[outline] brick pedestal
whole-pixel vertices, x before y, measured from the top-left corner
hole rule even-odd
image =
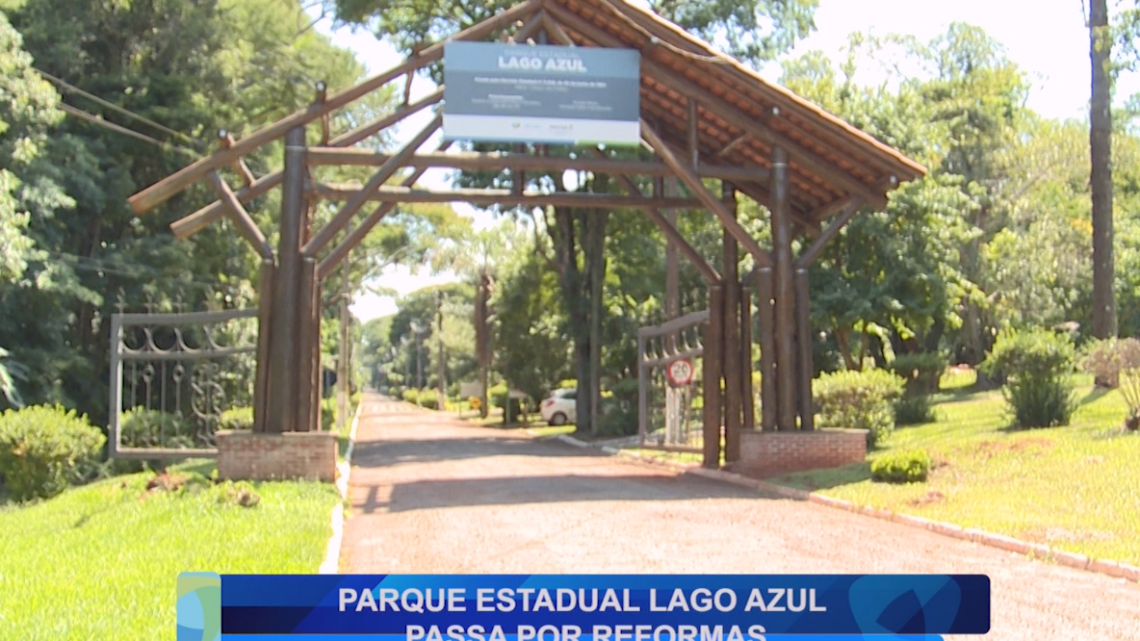
[[[292,480],[299,479],[335,482],[338,439],[334,432],[289,432],[280,434],[256,433],[249,431],[220,431],[216,434],[218,475],[221,480]]]
[[[824,429],[823,430],[778,432],[747,430],[741,432],[739,461],[732,466],[733,471],[750,476],[764,478],[795,472],[838,467],[862,463],[866,460],[866,430]]]

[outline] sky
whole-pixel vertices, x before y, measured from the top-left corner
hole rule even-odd
[[[1087,113],[1087,103],[1090,92],[1090,63],[1088,53],[1088,33],[1084,24],[1082,0],[820,0],[815,19],[817,30],[793,50],[792,57],[817,49],[838,60],[850,34],[859,31],[880,35],[905,34],[927,41],[946,31],[952,22],[965,22],[979,27],[1005,46],[1008,57],[1026,71],[1033,85],[1028,106],[1047,117],[1083,119]],[[326,20],[317,26],[332,37],[336,44],[353,50],[371,73],[381,72],[399,63],[401,57],[388,46],[363,30],[336,29]],[[434,284],[454,280],[450,275],[434,276],[401,268],[390,270],[381,277],[382,285],[403,295]],[[351,309],[362,322],[394,313],[397,308],[394,298],[362,293]],[[406,121],[396,135],[398,140],[412,136],[430,120],[430,114],[423,113]],[[1129,76],[1118,83],[1118,95],[1125,96],[1140,92],[1140,81]],[[488,215],[465,206],[455,206],[460,214],[472,217],[478,227],[490,223]],[[434,188],[445,187],[446,173],[430,172],[421,183]],[[428,81],[418,77],[413,85],[413,98],[433,90]],[[776,81],[780,71],[775,65],[761,71],[767,80]]]

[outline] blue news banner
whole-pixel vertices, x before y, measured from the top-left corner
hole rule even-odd
[[[983,635],[991,628],[991,582],[985,575],[225,575],[185,572],[178,580],[178,641],[314,641],[328,639],[342,641],[744,641],[878,640],[939,641],[942,634]]]

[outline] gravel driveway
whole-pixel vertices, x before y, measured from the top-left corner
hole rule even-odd
[[[369,395],[365,400],[354,453],[351,493],[354,515],[346,521],[341,568],[350,573],[743,573],[756,574],[851,573],[988,573],[994,586],[992,631],[986,639],[1035,641],[1050,640],[1140,641],[1140,586],[1104,576],[1028,560],[1023,557],[896,524],[804,502],[768,497],[751,490],[659,469],[504,430],[475,427],[448,416]]]

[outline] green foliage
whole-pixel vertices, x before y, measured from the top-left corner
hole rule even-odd
[[[826,427],[867,430],[868,447],[872,447],[886,440],[895,427],[893,404],[904,392],[904,379],[885,370],[874,369],[867,371],[844,371],[823,374],[813,381],[813,395],[819,408],[819,427]]]
[[[434,410],[439,410],[439,403],[438,390],[435,390],[426,388],[418,392],[419,406],[429,409]]]
[[[905,451],[894,451],[886,453],[874,460],[871,465],[871,472],[873,480],[881,482],[894,483],[913,483],[926,481],[931,467],[931,459],[925,450],[907,450]]]
[[[120,417],[119,427],[120,433],[120,442],[124,447],[141,448],[192,448],[205,446],[203,439],[207,437],[207,430],[196,421],[157,410],[138,407],[123,413]]]
[[[51,498],[61,493],[72,483],[81,480],[98,458],[106,441],[105,437],[99,429],[90,425],[86,417],[58,406],[33,406],[17,410],[7,410],[0,417],[0,476],[11,498],[16,501]]]
[[[1140,367],[1140,340],[1133,338],[1094,340],[1085,346],[1080,363],[1083,370],[1087,373],[1092,374],[1098,384],[1108,388],[1115,388],[1119,385],[1122,372]]]
[[[403,390],[402,396],[403,400],[408,403],[414,404],[418,404],[419,395],[419,391],[413,389]]]
[[[940,378],[947,365],[945,357],[937,353],[900,354],[888,364],[888,369],[906,381],[904,394],[895,403],[895,421],[897,425],[912,425],[932,422],[936,420],[932,399],[930,395],[938,391]]]
[[[242,407],[240,408],[234,408],[223,412],[218,426],[218,430],[252,430],[254,422],[253,409],[248,407]]]
[[[1132,431],[1140,430],[1140,368],[1127,368],[1120,373],[1119,384],[1119,389],[1122,397],[1125,401],[1128,409],[1125,420],[1126,428]]]
[[[981,367],[982,371],[992,377],[1003,376],[1007,381],[1004,389],[1007,401],[1013,411],[1015,421],[1019,426],[1028,428],[1067,425],[1076,407],[1072,381],[1075,359],[1075,347],[1067,335],[1045,330],[1018,331],[1008,330],[1000,334],[991,352]]]
[[[599,434],[618,437],[636,434],[638,429],[638,407],[637,403],[639,388],[638,379],[630,377],[617,380],[612,386],[609,395],[602,400]]]

